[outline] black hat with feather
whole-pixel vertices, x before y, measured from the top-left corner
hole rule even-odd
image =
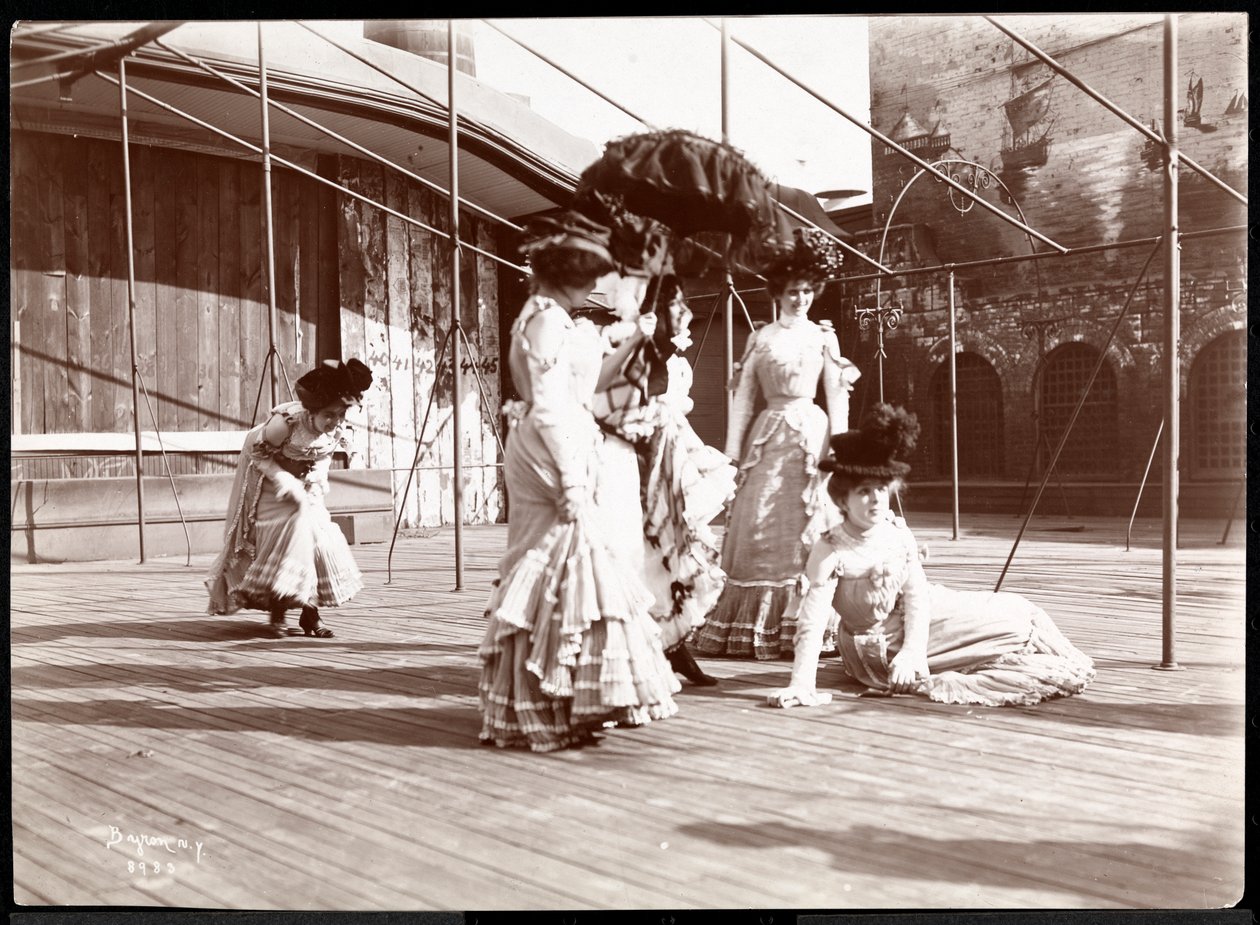
[[[914,449],[920,429],[916,416],[902,408],[879,402],[866,413],[858,429],[846,431],[831,438],[829,456],[819,463],[819,470],[842,475],[858,480],[872,479],[887,481],[904,478],[911,468],[904,460]]]

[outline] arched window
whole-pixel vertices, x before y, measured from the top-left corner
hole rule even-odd
[[[1190,426],[1186,431],[1191,443],[1187,448],[1190,462],[1190,474],[1199,477],[1237,477],[1243,472],[1246,458],[1246,350],[1245,330],[1235,330],[1218,336],[1202,349],[1193,362],[1189,376]]]
[[[1062,474],[1095,476],[1114,475],[1120,467],[1121,459],[1115,448],[1118,423],[1116,378],[1111,362],[1104,361],[1056,466],[1056,471]],[[1097,349],[1084,343],[1071,343],[1056,348],[1047,356],[1041,371],[1038,394],[1041,430],[1046,442],[1041,445],[1042,466],[1047,466],[1099,358]]]
[[[959,477],[1000,477],[1005,471],[1004,447],[1003,407],[1000,378],[991,364],[975,353],[964,352],[956,355]],[[933,464],[937,474],[949,476],[951,468],[951,443],[949,369],[947,360],[938,367],[931,382]]]

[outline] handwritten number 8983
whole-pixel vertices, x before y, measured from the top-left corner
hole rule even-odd
[[[146,876],[150,873],[157,875],[162,873],[165,865],[165,873],[174,874],[175,870],[175,864],[168,862],[164,865],[160,862],[155,861],[150,863],[142,862],[136,862],[129,860],[127,864],[128,873],[134,873],[138,870],[141,874]]]

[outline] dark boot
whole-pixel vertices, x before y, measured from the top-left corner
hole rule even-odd
[[[305,635],[320,638],[331,638],[335,635],[332,630],[322,625],[318,610],[311,606],[303,606],[299,621],[299,625]]]
[[[669,648],[665,653],[673,669],[693,684],[699,686],[714,686],[720,683],[718,679],[704,673],[695,660],[683,641]]]

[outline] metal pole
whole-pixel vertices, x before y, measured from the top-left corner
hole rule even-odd
[[[460,278],[461,256],[459,234],[458,131],[456,101],[456,23],[452,18],[448,23],[448,88],[450,191],[450,238],[452,246],[451,281],[451,332],[460,328],[460,307],[461,301]],[[460,339],[456,336],[451,338],[452,356],[453,492],[455,537],[455,565],[456,579],[455,590],[463,590],[462,499],[463,478],[461,444],[460,407],[462,397],[461,388],[461,362]]]
[[[135,451],[139,561],[145,563],[145,517],[144,510],[142,442],[139,419],[138,368],[136,339],[135,300],[134,240],[130,173],[129,144],[125,60],[120,58],[118,63],[119,71],[121,133],[124,178],[125,226],[127,249],[127,266],[128,320],[131,368],[131,387],[133,403],[133,419],[135,434]]]
[[[259,78],[260,86],[263,174],[263,191],[267,264],[268,302],[268,347],[267,360],[270,376],[270,389],[271,407],[278,405],[278,387],[275,369],[275,333],[277,326],[277,308],[276,303],[274,235],[271,182],[271,164],[267,73],[264,55],[263,24],[260,20],[257,24]]]
[[[1130,550],[1132,529],[1140,504],[1143,492],[1155,457],[1159,447],[1165,421],[1161,419],[1141,481],[1126,533],[1126,552]]]
[[[1162,598],[1163,634],[1162,659],[1158,669],[1178,670],[1174,648],[1176,605],[1176,547],[1179,482],[1179,417],[1180,255],[1178,195],[1177,102],[1178,96],[1177,19],[1175,14],[1166,14],[1164,22],[1164,60],[1165,190],[1164,291],[1165,329],[1165,433],[1163,451],[1163,593]]]
[[[949,370],[950,392],[952,491],[953,496],[952,507],[953,516],[952,523],[952,539],[957,540],[959,535],[959,523],[960,519],[959,500],[958,420],[957,405],[956,356],[955,306],[955,277],[952,269],[949,274]]]
[[[733,395],[732,384],[734,360],[733,317],[733,298],[734,284],[728,261],[724,277],[725,289],[723,317],[725,329],[725,425],[729,430],[733,409]],[[721,22],[720,87],[720,102],[722,141],[729,144],[729,24],[724,17]]]

